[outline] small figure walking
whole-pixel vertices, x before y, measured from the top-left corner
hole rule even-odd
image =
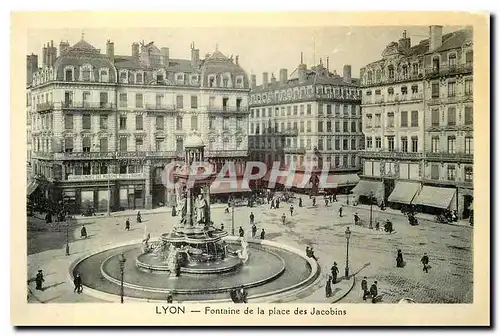
[[[311,205],[316,206],[316,198],[314,197],[312,197],[312,202],[313,204]]]
[[[221,223],[220,230],[223,231],[224,231],[224,225],[225,224]]]
[[[280,202],[279,199],[276,199],[275,205],[276,209],[279,209]]]
[[[290,206],[290,213],[292,217],[293,215],[294,208],[292,203]]]
[[[337,276],[339,272],[339,270],[335,261],[333,265],[331,268],[332,283],[335,284],[337,283]]]
[[[326,298],[327,298],[331,297],[332,293],[332,288],[331,284],[332,282],[331,275],[328,275],[327,280],[325,286],[325,290]]]
[[[169,293],[168,297],[167,295],[167,303],[173,303],[173,298],[172,294]]]
[[[283,213],[282,218],[282,224],[285,225],[286,223],[286,217],[285,213]]]
[[[404,267],[404,262],[402,253],[401,249],[398,249],[397,254],[396,263],[398,268],[400,268]]]
[[[38,270],[38,272],[35,278],[36,288],[34,289],[39,290],[43,290],[42,287],[43,282],[45,281],[44,278],[43,272],[42,270]]]
[[[240,237],[244,237],[244,231],[242,227],[240,225],[239,230],[239,235]]]
[[[77,273],[75,277],[73,283],[74,281],[74,292],[80,294],[82,293],[83,289],[82,281],[80,273]]]
[[[87,231],[85,226],[83,223],[81,230],[81,238],[87,238]]]
[[[375,227],[378,232],[380,228],[380,224],[379,221],[377,221]]]
[[[137,216],[137,223],[141,223],[142,222],[142,218],[140,212],[141,211],[138,211]]]
[[[324,198],[325,204],[326,208],[327,207],[329,202],[328,198],[326,197]]]
[[[339,217],[342,217],[342,214],[343,208],[344,207],[340,206],[339,211]]]
[[[299,204],[298,202],[299,207],[302,207],[303,206],[302,199],[303,198],[299,198]]]
[[[254,220],[255,216],[254,216],[253,212],[251,212],[249,217],[250,219],[250,224],[254,224]]]
[[[130,222],[128,218],[127,217],[125,225],[125,228],[128,232],[130,229]]]
[[[363,294],[363,300],[367,301],[366,300],[366,298],[369,294],[369,293],[367,285],[367,277],[364,277],[361,283],[361,287]]]
[[[262,229],[260,235],[260,239],[264,240],[265,238],[265,231],[266,230]]]
[[[225,214],[229,214],[229,204],[225,209]]]
[[[253,224],[252,227],[252,238],[255,238],[257,232],[257,228],[255,224]]]
[[[423,265],[423,271],[427,273],[428,273],[429,265],[428,267],[429,261],[429,257],[428,259],[427,253],[424,253],[423,257],[421,258],[421,262]]]
[[[370,293],[372,297],[372,303],[375,303],[377,298],[378,293],[377,282],[378,281],[374,281],[370,288]]]
[[[274,199],[272,199],[270,205],[270,209],[274,209],[275,207],[275,203]]]

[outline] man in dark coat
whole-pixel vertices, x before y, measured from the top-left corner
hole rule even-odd
[[[401,249],[398,249],[397,253],[397,257],[396,259],[397,265],[395,265],[399,268],[405,267],[404,266],[404,264],[403,257]]]
[[[127,217],[125,225],[125,228],[128,232],[130,229],[130,222],[128,218]]]
[[[354,221],[355,225],[358,225],[359,223],[359,217],[357,213],[355,213],[354,216]]]
[[[286,216],[284,212],[281,218],[282,218],[282,224],[285,225],[286,223]]]
[[[372,303],[375,303],[378,295],[377,281],[374,281],[370,288],[370,293],[372,297]]]
[[[423,257],[421,258],[421,262],[423,265],[423,271],[427,273],[428,273],[428,267],[429,269],[428,263],[429,265],[429,259],[427,255],[427,253],[424,253]]]
[[[290,206],[290,213],[292,217],[293,215],[294,208],[292,204]]]
[[[87,238],[87,231],[85,225],[82,225],[81,232],[81,238]]]
[[[35,278],[36,288],[36,290],[43,290],[42,287],[43,282],[45,281],[44,279],[43,272],[42,270],[38,270],[38,272]]]
[[[279,209],[280,202],[279,199],[276,199],[275,205],[277,210],[278,209]]]
[[[239,231],[239,235],[240,237],[244,237],[244,231],[242,227],[240,225]]]
[[[250,221],[250,224],[253,224],[254,223],[254,219],[255,217],[253,213],[254,212],[251,212],[249,217]]]
[[[316,199],[314,196],[312,199],[312,205],[315,206],[316,206]]]
[[[299,204],[298,202],[300,208],[301,207],[303,206],[302,200],[303,199],[299,198]]]
[[[265,231],[266,230],[262,229],[260,235],[260,239],[264,240],[265,238]]]
[[[257,232],[257,228],[255,224],[253,224],[252,227],[252,238],[255,238]]]
[[[223,231],[224,231],[224,225],[222,222],[221,225],[220,230]]]
[[[367,277],[364,277],[361,283],[361,288],[363,292],[363,300],[366,300],[367,295],[369,295],[369,293],[367,283]]]
[[[82,281],[80,274],[81,273],[77,273],[75,277],[73,283],[74,281],[74,292],[81,294],[83,290]]]
[[[275,199],[271,200],[270,207],[270,209],[274,209],[275,207],[275,201],[274,200]]]
[[[343,208],[344,207],[340,206],[339,211],[339,217],[342,217],[342,214]]]
[[[332,283],[335,284],[337,283],[337,278],[339,271],[338,267],[336,262],[335,261],[331,269],[332,277]]]

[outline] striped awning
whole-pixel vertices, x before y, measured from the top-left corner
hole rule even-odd
[[[27,196],[29,196],[38,188],[39,184],[37,181],[32,181],[28,183],[27,188]]]
[[[352,194],[359,196],[370,196],[371,192],[373,196],[379,203],[384,200],[384,187],[383,182],[379,181],[364,180],[360,180],[358,184],[352,189]]]
[[[448,209],[453,208],[451,203],[456,193],[456,189],[452,188],[444,188],[440,187],[424,186],[420,192],[415,198],[413,202],[415,204],[427,206],[444,209]]]
[[[398,181],[392,193],[388,196],[388,201],[391,202],[406,204],[410,204],[417,193],[420,187],[420,183],[414,182]]]

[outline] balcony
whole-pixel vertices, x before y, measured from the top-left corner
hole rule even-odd
[[[407,160],[419,160],[423,158],[422,153],[395,151],[380,150],[378,151],[361,151],[360,154],[363,158],[372,159],[386,159]]]
[[[39,112],[48,112],[54,109],[54,104],[51,102],[47,102],[49,103],[41,103],[36,105],[36,111]]]
[[[223,106],[219,107],[211,106],[207,106],[205,109],[210,113],[215,113],[230,114],[228,113],[237,114],[245,114],[249,112],[249,111],[248,107],[244,106],[237,107],[235,106]]]
[[[438,152],[439,153],[426,152],[426,159],[430,161],[449,162],[473,163],[473,153],[468,154],[463,152],[454,153]]]
[[[147,157],[156,158],[175,158],[177,157],[177,153],[174,151],[153,151],[151,152],[147,152],[146,155]]]
[[[205,157],[214,158],[224,158],[243,157],[247,157],[248,155],[248,150],[207,150],[205,153]]]
[[[67,101],[63,101],[65,102],[61,102],[61,107],[64,111],[66,109],[77,110],[111,110],[115,108],[115,104],[106,102],[81,102]]]
[[[264,128],[262,134],[263,135],[285,136],[297,136],[298,134],[298,130],[296,129],[287,129],[280,131],[277,130],[273,128]]]
[[[272,98],[258,101],[256,100],[250,102],[250,107],[258,107],[262,106],[284,104],[301,103],[305,103],[319,101],[330,102],[334,101],[356,103],[361,104],[361,95],[356,94],[350,95],[344,95],[332,93],[317,93],[319,94],[309,95],[309,94],[304,97],[300,98],[295,98],[293,97],[284,99],[280,97],[280,98],[276,100],[273,95]]]
[[[174,151],[135,151],[133,152],[71,152],[57,153],[51,154],[50,158],[54,158],[56,160],[86,160],[109,159],[126,159],[131,158],[142,159],[150,157],[175,158],[177,153]]]
[[[403,75],[391,78],[383,78],[379,80],[363,81],[361,85],[361,87],[369,87],[383,85],[399,83],[414,81],[416,81],[420,80],[424,78],[424,74],[422,73],[418,73],[416,74],[409,74],[405,76]]]
[[[448,65],[442,65],[438,68],[426,68],[425,75],[426,78],[434,78],[439,77],[452,76],[462,74],[467,74],[472,73],[473,69],[473,63],[467,63],[463,64],[450,66]]]
[[[290,147],[284,147],[283,149],[284,153],[289,154],[302,154],[302,155],[306,154],[306,149],[303,147],[296,148]]]
[[[147,174],[141,173],[130,173],[128,174],[107,174],[85,175],[69,175],[66,181],[71,182],[78,182],[83,181],[87,182],[92,181],[97,181],[120,180],[132,180],[145,179]]]
[[[40,159],[51,160],[54,158],[54,153],[38,152],[32,152],[32,158],[36,159]]]
[[[147,111],[158,112],[173,112],[177,111],[177,109],[175,105],[157,104],[147,104],[146,103],[145,108]]]

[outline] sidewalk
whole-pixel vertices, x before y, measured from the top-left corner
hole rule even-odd
[[[337,198],[339,203],[345,206],[355,209],[361,209],[366,211],[370,211],[370,206],[365,204],[359,204],[355,206],[351,205],[354,198],[352,195],[348,197],[351,204],[347,205],[347,195],[338,195]],[[406,215],[402,214],[400,210],[393,209],[388,207],[385,208],[385,210],[381,210],[377,205],[372,206],[372,211],[375,212],[390,215],[394,215],[399,216],[406,217]],[[416,218],[433,222],[435,222],[435,216],[431,214],[417,213],[415,216]],[[442,223],[443,225],[462,226],[471,227],[469,223],[468,219],[462,219],[457,222],[446,223]]]
[[[319,278],[314,287],[314,292],[311,294],[307,291],[301,294],[296,295],[298,296],[292,302],[313,303],[321,303],[330,304],[338,302],[348,295],[353,288],[355,284],[355,276],[350,276],[347,280],[343,277],[340,278],[340,281],[333,285],[332,286],[332,297],[327,298],[325,294],[325,290],[326,278],[324,273],[322,273]]]

